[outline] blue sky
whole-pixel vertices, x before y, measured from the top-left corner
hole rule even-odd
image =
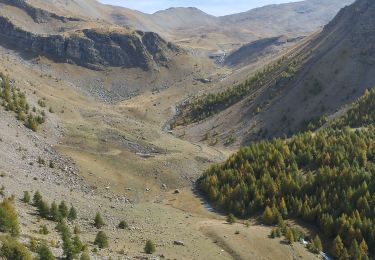
[[[210,14],[217,15],[223,15],[241,12],[249,10],[253,8],[271,4],[276,4],[290,2],[294,0],[99,0],[100,2],[113,5],[122,6],[137,10],[148,13],[152,13],[156,11],[166,9],[170,7],[196,7]]]

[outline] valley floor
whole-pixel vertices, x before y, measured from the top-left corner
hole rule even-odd
[[[317,259],[299,244],[290,246],[277,239],[273,240],[268,238],[271,228],[253,223],[248,227],[240,223],[229,225],[225,223],[225,216],[211,212],[204,207],[204,203],[192,190],[193,183],[211,163],[225,160],[233,152],[223,148],[218,149],[199,143],[190,143],[162,130],[163,125],[173,113],[173,106],[189,94],[190,88],[181,91],[178,85],[154,95],[150,93],[116,104],[101,103],[89,97],[70,81],[61,79],[61,71],[75,71],[68,65],[55,65],[51,63],[38,63],[20,58],[19,54],[0,48],[0,63],[3,71],[11,76],[17,87],[26,92],[30,103],[35,107],[40,98],[46,98],[47,107],[52,107],[55,113],[47,113],[47,121],[36,134],[17,121],[12,113],[0,108],[0,138],[0,172],[5,174],[0,179],[0,184],[5,186],[5,196],[16,195],[16,207],[21,220],[22,238],[25,242],[31,236],[52,241],[60,241],[52,222],[38,219],[33,208],[20,202],[23,191],[34,192],[38,190],[48,202],[64,200],[77,208],[79,217],[75,224],[81,229],[82,240],[91,246],[97,230],[91,225],[96,212],[100,211],[107,224],[104,229],[109,237],[110,248],[91,255],[93,259],[107,259],[111,257],[122,259],[149,257],[142,252],[145,243],[149,238],[156,242],[157,248],[155,256],[163,256],[167,259]],[[42,224],[46,224],[51,232],[46,237],[36,232]],[[129,230],[120,230],[116,228],[121,219],[129,222]],[[39,157],[47,162],[53,161],[56,166],[52,168],[38,163]],[[61,256],[62,248],[54,248],[54,253]],[[176,240],[184,241],[184,246],[173,245]],[[193,86],[192,79],[181,84]]]

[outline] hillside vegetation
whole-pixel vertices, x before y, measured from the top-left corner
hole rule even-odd
[[[296,59],[288,58],[284,56],[275,62],[271,63],[244,82],[240,84],[232,86],[221,92],[208,94],[192,100],[185,105],[175,123],[175,125],[185,125],[203,120],[226,109],[227,108],[244,99],[251,94],[254,93],[261,88],[276,81],[275,85],[285,85],[287,81],[291,79],[297,71],[296,67],[301,62]]]
[[[0,102],[3,107],[7,110],[15,112],[17,119],[23,122],[26,126],[35,132],[40,124],[44,123],[45,119],[45,115],[43,111],[37,111],[35,107],[30,112],[30,107],[26,99],[26,95],[19,90],[11,86],[9,78],[0,73]],[[45,107],[45,103],[44,100],[40,100],[39,103],[40,106]]]
[[[371,88],[373,89],[366,90],[364,95],[357,100],[353,105],[353,106],[343,117],[338,119],[334,124],[334,127],[340,127],[349,126],[355,128],[365,126],[374,125],[375,121],[375,88]]]
[[[332,251],[333,256],[338,259],[345,259],[346,254],[355,257],[352,248],[361,243],[367,244],[371,253],[375,253],[375,175],[375,137],[373,100],[374,90],[368,91],[354,104],[352,109],[343,117],[334,122],[336,129],[330,127],[315,133],[309,132],[296,135],[288,139],[275,139],[271,141],[262,141],[243,148],[239,152],[228,159],[225,163],[213,166],[205,172],[200,181],[199,187],[215,206],[227,212],[232,212],[241,217],[253,216],[264,211],[268,224],[277,224],[279,218],[299,218],[309,222],[316,223],[327,237],[334,239],[334,247],[342,241],[343,247],[339,253]],[[343,126],[362,127],[368,127],[355,130]]]

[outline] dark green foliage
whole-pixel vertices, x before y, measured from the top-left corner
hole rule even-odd
[[[102,231],[99,231],[96,236],[94,243],[96,245],[100,248],[105,248],[109,246],[107,235]]]
[[[75,246],[74,241],[72,238],[72,236],[71,232],[69,228],[64,221],[63,219],[58,225],[57,227],[56,227],[62,239],[63,243],[62,247],[63,249],[65,259],[70,260],[74,259],[78,253]]]
[[[319,117],[315,117],[309,120],[305,120],[303,123],[302,128],[302,130],[307,131],[314,131],[318,129],[324,125],[324,124],[328,122],[328,117],[325,115],[323,115]]]
[[[38,260],[55,260],[55,258],[51,251],[50,250],[48,246],[44,241],[39,247],[37,251],[38,255]]]
[[[62,220],[62,216],[57,206],[56,202],[53,202],[51,205],[50,213],[51,217],[52,220],[56,222],[58,222]]]
[[[42,199],[39,203],[38,208],[37,206],[39,214],[42,218],[47,218],[45,219],[49,218],[50,213],[50,209],[48,204],[43,200]]]
[[[77,219],[77,214],[76,210],[72,205],[71,207],[68,214],[68,220],[73,221]]]
[[[34,114],[36,111],[33,113],[29,111],[29,106],[26,100],[26,95],[19,90],[11,86],[9,79],[4,75],[0,72],[0,104],[7,110],[12,111],[16,114],[16,118],[21,121],[24,122],[25,126],[35,131],[37,130],[39,124],[41,124],[45,121],[44,116]]]
[[[123,229],[129,228],[128,227],[128,226],[127,222],[123,220],[123,221],[120,222],[118,226],[118,228]]]
[[[77,253],[79,253],[84,249],[84,245],[81,241],[78,235],[75,235],[73,239],[73,244],[75,253],[79,254]]]
[[[33,197],[33,204],[35,207],[39,207],[40,202],[42,201],[42,197],[39,191],[36,191]]]
[[[12,202],[8,199],[5,199],[0,205],[0,231],[3,232],[11,234],[13,236],[18,236],[19,234],[19,227],[17,213]]]
[[[94,220],[94,226],[98,229],[102,228],[105,224],[105,223],[99,212],[97,212],[97,213]]]
[[[375,251],[375,129],[370,125],[367,129],[357,130],[334,130],[326,129],[313,134],[307,133],[296,135],[289,139],[277,139],[270,141],[263,141],[241,149],[238,153],[230,157],[225,163],[213,166],[205,172],[199,183],[200,188],[212,202],[215,206],[227,212],[232,212],[239,216],[252,216],[264,210],[263,221],[267,224],[276,224],[279,215],[297,217],[309,222],[316,223],[327,236],[333,238],[340,234],[344,247],[348,251],[354,238],[355,240],[368,242],[370,250]],[[289,231],[288,237],[292,238]]]
[[[348,126],[355,128],[364,126],[375,125],[375,87],[370,90],[366,90],[363,96],[358,99],[353,105],[351,109],[341,118],[334,123],[334,127],[339,128],[343,127]]]
[[[22,200],[24,203],[29,203],[31,198],[29,192],[28,191],[24,191],[24,194]]]
[[[26,247],[13,238],[9,236],[7,236],[0,239],[2,244],[0,250],[0,256],[5,259],[8,260],[31,260],[33,259],[30,252],[29,251]]]
[[[156,247],[154,242],[150,240],[149,239],[146,243],[145,248],[144,246],[144,251],[148,254],[152,254],[156,251]]]
[[[59,206],[59,211],[60,213],[63,218],[67,218],[69,211],[68,213],[68,208],[65,202],[63,201],[62,201]]]

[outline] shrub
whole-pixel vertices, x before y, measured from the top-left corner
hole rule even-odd
[[[153,241],[149,240],[146,243],[145,248],[144,246],[144,251],[148,254],[152,254],[156,251],[156,247]]]
[[[36,191],[33,197],[33,205],[36,207],[38,207],[41,201],[42,201],[42,197],[39,191]]]
[[[29,244],[29,248],[32,252],[36,252],[39,246],[39,244],[37,240],[33,237],[31,237],[30,240]]]
[[[82,252],[84,248],[84,244],[83,244],[78,236],[79,235],[75,235],[73,239],[73,242],[74,250],[77,254],[81,252],[81,250]]]
[[[68,214],[68,218],[71,222],[72,221],[77,219],[77,214],[76,210],[72,205],[71,207]]]
[[[22,200],[24,203],[29,203],[31,198],[29,192],[28,191],[24,191],[24,194]]]
[[[120,222],[118,226],[118,228],[123,229],[129,228],[128,227],[128,226],[127,222],[123,220],[123,221]]]
[[[78,226],[75,226],[74,228],[74,232],[73,230],[74,234],[79,234],[80,232],[80,230]]]
[[[80,260],[90,260],[90,257],[87,251],[84,251],[81,255]]]
[[[62,220],[62,217],[60,212],[57,206],[56,202],[53,202],[51,205],[50,211],[51,219],[56,222],[58,222]]]
[[[229,224],[233,224],[237,221],[236,220],[233,214],[229,214],[227,217],[227,221]]]
[[[59,211],[62,217],[65,218],[68,216],[68,208],[65,203],[66,202],[62,201],[59,206]]]
[[[105,248],[109,246],[108,239],[106,235],[103,231],[99,231],[96,236],[94,243],[96,245],[100,248]]]
[[[13,236],[18,236],[19,234],[19,227],[17,214],[15,209],[11,201],[7,199],[5,199],[0,205],[0,231],[2,232],[9,233]]]
[[[70,231],[64,220],[62,220],[57,224],[56,229],[60,234],[69,233],[70,233]]]
[[[40,228],[39,232],[40,234],[45,235],[49,234],[49,233],[48,229],[46,225],[42,225]]]
[[[33,115],[30,114],[27,119],[27,123],[26,121],[25,126],[35,132],[36,132],[38,127],[38,123],[36,119]]]
[[[1,238],[2,245],[0,251],[0,256],[6,259],[11,260],[31,260],[33,259],[28,249],[23,245],[10,236],[6,236],[6,237]]]
[[[55,258],[51,251],[50,250],[48,246],[44,241],[39,247],[37,252],[38,254],[38,260],[55,260]]]
[[[94,222],[94,226],[99,229],[103,227],[105,224],[105,223],[101,216],[99,212],[98,212],[95,217]]]
[[[38,209],[40,217],[44,218],[48,218],[50,214],[50,210],[49,206],[46,202],[42,200],[39,204]]]

